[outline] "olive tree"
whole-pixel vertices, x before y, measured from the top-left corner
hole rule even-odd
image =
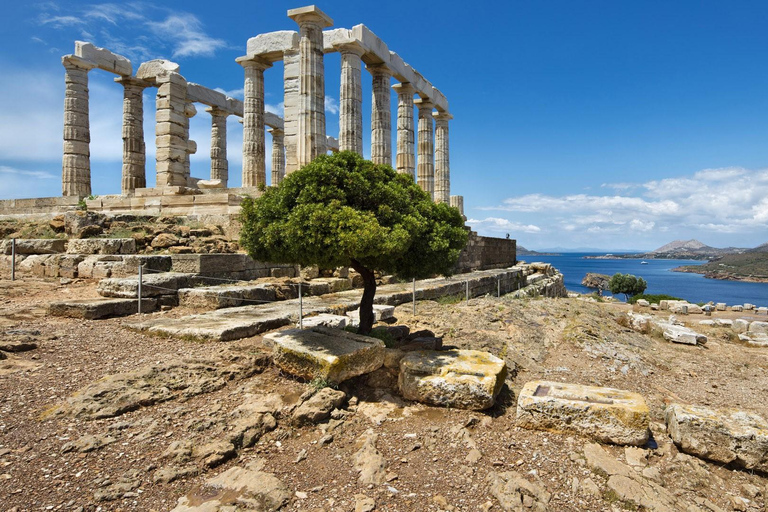
[[[359,333],[368,335],[374,322],[373,303],[376,290],[375,271],[390,273],[408,279],[450,274],[467,242],[467,233],[458,210],[446,204],[436,203],[406,174],[396,173],[390,166],[374,164],[351,152],[341,152],[331,156],[323,155],[301,169],[289,174],[277,187],[268,188],[260,198],[244,198],[241,212],[242,228],[240,236],[241,244],[255,260],[318,266],[325,268],[350,267],[362,276],[364,287],[361,303]]]
[[[614,295],[619,293],[624,294],[626,301],[631,296],[641,294],[647,289],[647,282],[641,277],[637,277],[631,274],[626,274],[616,273],[611,278],[608,284],[610,290]]]

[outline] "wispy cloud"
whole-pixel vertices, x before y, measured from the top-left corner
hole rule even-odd
[[[277,104],[265,104],[265,109],[266,111],[277,115],[283,117],[284,115],[284,102],[281,102]]]
[[[205,33],[201,22],[195,15],[188,13],[171,14],[161,22],[150,21],[146,23],[157,36],[174,42],[173,58],[196,56],[212,56],[217,50],[228,46],[224,40],[213,38]]]
[[[4,178],[8,175],[14,175],[34,178],[39,179],[58,179],[61,177],[49,172],[45,171],[29,170],[19,169],[3,165],[0,165],[0,174],[5,175]]]
[[[476,229],[484,228],[483,229],[488,232],[495,233],[514,232],[535,233],[541,232],[541,228],[535,225],[529,224],[527,225],[510,221],[506,219],[494,217],[488,217],[484,219],[470,219],[466,222]]]
[[[339,113],[339,107],[338,103],[335,98],[329,96],[325,96],[325,104],[324,102],[325,111],[335,115]]]
[[[215,90],[232,98],[242,99],[244,95],[244,88],[240,88],[236,89],[228,90],[218,87],[213,90]]]
[[[43,25],[50,25],[55,28],[59,28],[82,25],[86,23],[84,19],[74,16],[60,16],[40,15],[39,22]]]

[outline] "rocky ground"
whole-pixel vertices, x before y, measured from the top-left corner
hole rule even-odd
[[[77,281],[67,284],[26,277],[18,281],[0,281],[0,510],[173,510],[199,510],[193,506],[216,496],[222,502],[249,501],[255,510],[351,511],[388,510],[550,510],[554,511],[673,510],[764,510],[765,476],[724,467],[679,453],[664,431],[663,409],[672,401],[720,407],[739,407],[768,417],[768,404],[762,400],[768,390],[768,349],[744,346],[728,329],[694,326],[710,337],[705,347],[677,345],[625,328],[624,304],[597,303],[581,299],[539,299],[483,298],[451,304],[426,301],[418,303],[415,317],[409,304],[396,308],[397,323],[445,336],[443,344],[488,351],[506,360],[511,372],[494,409],[483,412],[442,409],[401,400],[385,375],[348,381],[337,391],[283,376],[270,362],[269,352],[259,336],[228,343],[202,343],[148,336],[124,328],[136,318],[84,321],[45,316],[46,303],[66,297],[95,297],[95,282]],[[515,426],[515,399],[525,382],[536,379],[615,387],[642,393],[651,409],[653,441],[641,449],[596,445],[578,436],[525,430]],[[189,312],[179,308],[153,315],[181,315]]]

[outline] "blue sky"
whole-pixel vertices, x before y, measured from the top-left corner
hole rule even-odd
[[[446,1],[418,4],[398,1],[370,2],[332,0],[318,3],[340,28],[364,23],[446,95],[454,118],[450,126],[452,194],[463,194],[469,224],[483,235],[512,237],[528,248],[591,247],[606,249],[652,249],[674,239],[696,238],[712,246],[755,246],[768,240],[768,33],[768,2],[670,1],[619,2],[590,0],[478,2]],[[186,79],[242,97],[243,71],[233,60],[244,53],[247,39],[259,33],[296,28],[285,10],[305,4],[279,1],[220,2],[102,3],[33,0],[5,5],[0,31],[0,198],[59,196],[61,188],[61,141],[64,86],[60,56],[74,52],[74,40],[85,40],[127,56],[135,65],[152,58],[166,58],[179,63]],[[122,89],[110,74],[96,70],[90,73],[92,178],[95,195],[120,193]],[[192,160],[192,175],[203,178],[209,175],[210,118],[200,107],[190,127],[199,147]],[[338,132],[339,55],[326,55],[327,130],[331,136]],[[242,130],[236,120],[229,119],[230,185],[239,185]],[[282,107],[282,68],[280,63],[266,72],[267,108],[279,113]],[[149,89],[145,96],[148,182],[154,184],[154,101]],[[370,126],[370,82],[364,72],[364,125]]]

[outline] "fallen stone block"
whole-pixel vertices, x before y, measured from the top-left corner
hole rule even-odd
[[[706,344],[707,340],[706,336],[698,333],[686,327],[674,325],[667,325],[663,331],[663,337],[667,340],[676,343],[692,345],[702,344]]]
[[[733,320],[729,319],[715,319],[715,325],[723,327],[732,327],[733,324]]]
[[[735,305],[731,307],[731,310],[737,312],[742,312],[744,308],[743,307],[742,305]]]
[[[746,342],[748,345],[752,346],[763,347],[768,346],[768,334],[756,333],[742,333],[738,335],[740,341]]]
[[[309,330],[292,329],[269,334],[264,337],[265,341],[273,344],[273,358],[276,365],[289,374],[306,379],[320,378],[332,383],[340,383],[350,378],[372,372],[384,364],[384,344],[380,340],[347,332],[342,330],[317,327]]]
[[[507,373],[505,361],[486,352],[471,350],[450,350],[448,351],[420,351],[408,353],[400,361],[400,369],[398,384],[402,396],[408,399],[439,406],[473,410],[482,410],[492,407],[504,383]]]
[[[665,418],[669,435],[680,450],[691,455],[740,468],[768,471],[768,424],[763,417],[746,411],[734,409],[714,409],[706,407],[679,403],[668,406],[665,412]]]
[[[713,327],[716,325],[716,321],[714,320],[702,320],[698,322],[700,326],[701,325],[706,326]]]
[[[768,334],[768,322],[755,321],[750,323],[748,330],[749,333]]]
[[[70,240],[67,246],[67,253],[72,254],[82,254],[89,255],[102,254],[106,255],[125,254],[136,254],[136,244],[134,239],[130,238],[117,238],[113,239],[99,238],[92,238],[90,239],[74,239]]]
[[[749,303],[745,303],[743,306],[743,309],[749,311],[749,310],[753,310],[755,307],[754,305]]]
[[[308,317],[303,319],[303,329],[310,329],[316,327],[324,327],[342,329],[347,326],[349,319],[347,316],[328,314],[319,314],[319,315]]]
[[[750,321],[743,319],[737,319],[733,321],[732,328],[735,333],[743,333],[748,331],[749,327]]]
[[[162,295],[175,294],[179,289],[193,287],[203,279],[195,274],[168,272],[166,273],[149,274],[142,277],[142,297],[153,297]],[[101,295],[107,297],[134,298],[138,296],[138,278],[133,276],[128,278],[115,278],[103,279],[98,283],[97,292]]]
[[[374,322],[377,322],[389,319],[394,318],[395,307],[387,305],[373,304]],[[354,327],[359,326],[359,309],[348,312],[347,314],[350,318],[350,325]]]
[[[725,311],[727,306],[726,303],[717,303],[716,306],[716,310],[721,311]]]
[[[216,309],[271,302],[276,300],[275,288],[268,284],[264,283],[256,285],[245,286],[237,285],[225,285],[197,288],[183,288],[178,291],[180,305],[193,308]]]
[[[636,303],[638,306],[643,307],[649,307],[650,305],[649,301],[648,301],[644,299],[638,299]]]
[[[768,315],[768,307],[760,307],[756,309],[757,314],[763,314]]]
[[[606,443],[641,446],[645,444],[649,437],[649,410],[643,397],[636,393],[611,388],[595,387],[544,381],[533,381],[525,384],[518,397],[517,416],[517,424],[525,428],[558,432],[571,432],[581,434]]]
[[[98,319],[110,317],[125,316],[136,314],[138,311],[138,299],[75,299],[77,300],[60,301],[49,304],[47,311],[49,315],[63,317],[89,319]],[[148,298],[143,298],[141,305],[142,313],[155,311],[157,307],[157,300]]]

